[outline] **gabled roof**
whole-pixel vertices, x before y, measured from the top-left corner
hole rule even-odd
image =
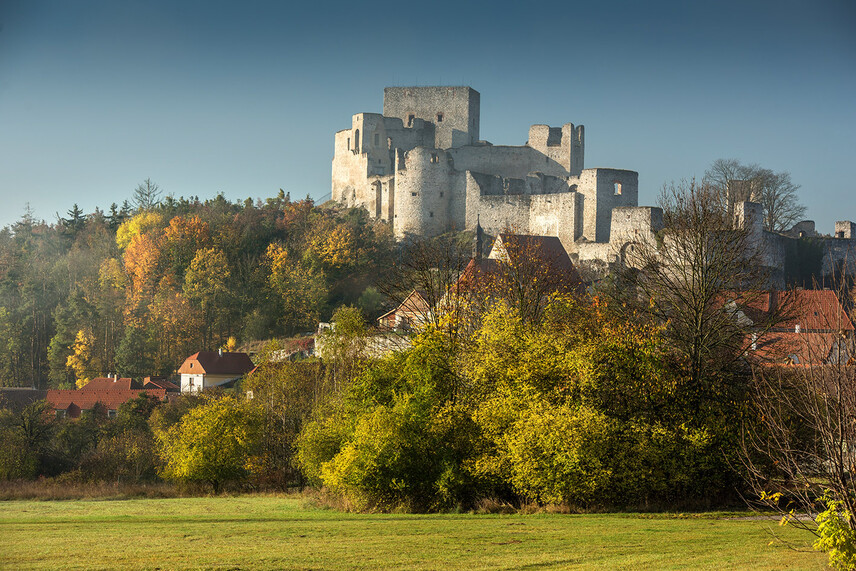
[[[856,330],[835,292],[831,290],[815,290],[800,289],[789,291],[738,292],[734,294],[734,299],[746,316],[756,323],[764,322],[773,312],[778,312],[782,319],[774,325],[774,330],[795,331],[798,324],[801,332],[827,332],[852,331]]]
[[[73,403],[82,410],[92,409],[96,403],[100,403],[110,410],[116,410],[122,404],[135,398],[140,394],[147,394],[161,400],[165,399],[166,391],[162,389],[135,389],[127,390],[123,389],[109,390],[94,389],[90,390],[48,390],[45,399],[57,410],[67,409]]]
[[[377,321],[380,322],[391,315],[400,313],[419,314],[423,314],[431,309],[428,302],[426,293],[422,290],[414,289],[408,295],[397,307],[387,312],[378,318]]]
[[[473,289],[493,279],[502,275],[506,259],[511,259],[512,264],[518,264],[523,272],[532,272],[530,279],[546,279],[560,291],[576,291],[580,292],[584,289],[582,279],[558,237],[551,236],[538,236],[503,233],[497,237],[488,259],[471,259],[457,283],[457,287],[463,289]],[[542,275],[533,275],[540,272]]]
[[[555,264],[557,268],[577,271],[558,237],[552,236],[529,235],[508,233],[500,233],[490,252],[489,259],[497,259],[506,248],[516,248],[522,253],[536,255]]]
[[[747,345],[749,349],[747,355],[753,361],[764,364],[818,365],[833,362],[840,358],[849,358],[850,347],[848,341],[838,333],[829,332],[811,333],[796,333],[792,331],[774,331],[761,336],[754,344],[754,350],[750,340]]]
[[[141,388],[130,378],[112,378],[98,377],[89,381],[87,384],[80,388],[80,390],[127,390]]]
[[[246,353],[238,352],[226,352],[200,351],[187,358],[178,370],[179,374],[195,374],[200,373],[214,375],[233,375],[240,376],[252,370],[254,365]]]
[[[164,389],[168,391],[179,391],[180,387],[174,383],[162,377],[145,377],[143,384],[143,388],[157,388]]]

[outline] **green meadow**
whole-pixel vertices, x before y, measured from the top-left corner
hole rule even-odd
[[[414,514],[357,514],[313,507],[300,497],[240,496],[208,498],[0,502],[0,567],[7,569],[420,569],[688,569],[823,569],[827,555],[810,550],[810,537],[794,529],[778,527],[775,522],[735,519],[719,514],[680,516],[665,514],[536,514],[532,515]],[[773,540],[771,528],[791,545]]]

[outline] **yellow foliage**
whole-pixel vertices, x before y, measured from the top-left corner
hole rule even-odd
[[[124,288],[127,280],[126,275],[119,260],[115,258],[107,258],[101,264],[99,271],[99,283],[102,288],[108,288],[120,290]]]
[[[148,232],[153,229],[162,227],[164,221],[163,216],[156,212],[148,211],[136,215],[128,220],[122,223],[117,230],[116,237],[116,242],[120,249],[124,250],[130,245],[134,237]]]
[[[344,225],[338,225],[329,231],[318,233],[312,242],[311,247],[323,264],[330,267],[339,268],[351,266],[356,263],[358,256],[358,247],[356,237],[353,230],[349,227]]]
[[[94,335],[88,330],[82,329],[77,332],[74,343],[72,345],[72,354],[67,357],[66,366],[74,371],[76,378],[76,384],[77,388],[81,388],[87,384],[92,378],[91,372],[93,367],[93,359],[92,352],[95,342]]]

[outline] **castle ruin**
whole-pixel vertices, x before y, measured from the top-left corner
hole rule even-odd
[[[527,144],[520,146],[495,145],[480,139],[480,93],[467,86],[437,86],[429,87],[387,87],[384,91],[383,113],[360,113],[353,116],[351,127],[336,133],[332,170],[332,199],[350,207],[364,207],[373,218],[389,222],[397,239],[413,236],[430,237],[450,231],[473,230],[478,221],[486,233],[496,236],[509,229],[517,233],[558,237],[575,263],[603,268],[621,258],[632,243],[652,239],[664,224],[660,208],[638,206],[638,172],[611,168],[584,168],[585,127],[568,123],[558,128],[540,124],[530,126]],[[856,226],[848,221],[836,223],[835,237],[818,236],[811,221],[801,222],[784,234],[765,232],[760,225],[759,204],[746,202],[737,207],[745,211],[740,225],[752,229],[779,286],[806,280],[806,275],[825,276],[843,264],[856,270]]]
[[[520,233],[560,237],[566,250],[584,258],[605,258],[613,231],[624,231],[625,223],[655,225],[661,217],[649,208],[637,210],[638,172],[607,168],[584,169],[584,127],[568,123],[561,127],[532,125],[525,146],[499,146],[480,139],[480,94],[469,87],[389,87],[384,90],[383,114],[361,113],[353,116],[351,128],[336,132],[332,174],[332,198],[348,206],[365,207],[372,217],[391,223],[395,237],[436,235],[455,230],[474,229],[477,219],[486,232],[495,236],[508,228]],[[613,210],[621,208],[620,220],[614,220]]]

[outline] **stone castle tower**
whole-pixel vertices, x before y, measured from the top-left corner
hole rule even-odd
[[[474,229],[478,219],[485,232],[495,235],[504,230],[559,237],[567,251],[584,258],[606,259],[612,232],[649,231],[659,218],[656,209],[637,209],[638,173],[628,170],[599,168],[584,169],[585,127],[569,123],[559,127],[533,125],[524,146],[495,145],[480,139],[480,94],[469,87],[389,87],[384,90],[383,114],[361,113],[353,116],[351,128],[336,132],[332,174],[332,198],[348,206],[364,206],[373,217],[391,223],[397,239],[410,235],[431,236],[454,230]],[[622,215],[614,220],[613,210],[621,207]]]

